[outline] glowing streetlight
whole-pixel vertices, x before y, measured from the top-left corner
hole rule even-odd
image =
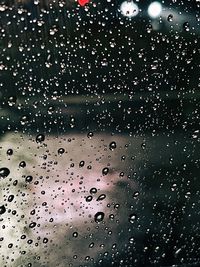
[[[139,9],[137,5],[132,1],[126,1],[122,2],[122,3],[120,7],[120,10],[122,15],[127,17],[130,18],[134,17],[135,16],[139,13]]]
[[[151,18],[155,18],[159,17],[162,11],[162,6],[159,2],[155,1],[156,2],[153,2],[149,5],[148,10],[148,14]]]

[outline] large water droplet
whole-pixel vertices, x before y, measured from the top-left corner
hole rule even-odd
[[[10,174],[10,170],[8,168],[4,167],[2,168],[0,168],[0,178],[4,178],[8,176]]]
[[[103,221],[105,214],[102,212],[97,212],[94,217],[95,222],[98,222],[96,223]]]

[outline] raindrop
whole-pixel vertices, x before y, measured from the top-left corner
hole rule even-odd
[[[88,202],[92,201],[93,197],[91,195],[86,197],[86,202]]]
[[[45,135],[41,134],[38,134],[36,137],[36,142],[39,143],[43,142],[45,139]]]
[[[13,198],[14,200],[14,195],[9,195],[8,200],[8,202],[12,202]]]
[[[0,207],[0,215],[4,214],[6,211],[6,209],[4,205],[3,205],[1,206]]]
[[[90,190],[90,194],[94,194],[97,193],[97,189],[95,188],[91,188]]]
[[[7,151],[7,155],[11,156],[12,154],[13,156],[13,150],[12,149],[8,149]]]
[[[94,244],[93,242],[89,244],[89,248],[91,248],[95,245]]]
[[[133,198],[137,198],[139,195],[140,194],[139,191],[135,191],[133,194]]]
[[[65,149],[63,148],[59,148],[58,150],[58,154],[61,155],[65,152]]]
[[[78,232],[73,232],[72,236],[75,238],[79,237],[78,236]]]
[[[105,194],[101,194],[97,199],[97,201],[101,201],[105,199],[106,197],[106,195]]]
[[[114,141],[109,144],[109,149],[112,150],[116,149],[117,145],[116,146],[116,141],[115,143]]]
[[[130,223],[134,223],[135,222],[137,218],[136,214],[131,214],[129,217],[129,221]]]
[[[93,132],[89,132],[87,135],[87,137],[91,139],[94,135]]]
[[[25,161],[21,161],[19,164],[19,167],[23,168],[26,167],[26,162]]]
[[[46,243],[44,244],[48,243],[48,238],[43,238],[43,243]]]
[[[84,161],[80,161],[79,166],[79,167],[83,167],[85,164],[85,162]]]
[[[16,100],[17,100],[15,96],[10,96],[8,99],[8,105],[10,106],[14,106],[16,104]]]
[[[109,171],[109,169],[110,168],[107,167],[103,168],[102,173],[103,175],[107,175]]]
[[[95,222],[98,222],[96,223],[103,221],[105,214],[102,212],[97,212],[94,217]]]
[[[25,179],[26,182],[30,183],[33,179],[33,177],[29,175],[29,177],[28,175]]]
[[[33,228],[37,225],[36,224],[35,222],[31,222],[29,225],[29,228]]]
[[[10,170],[8,168],[4,167],[2,168],[0,168],[0,178],[4,178],[8,176],[10,174]]]
[[[191,31],[190,30],[190,27],[188,22],[184,22],[186,23],[183,23],[183,29],[187,32]]]
[[[171,14],[170,13],[167,19],[170,23],[171,22],[173,21],[173,15]]]

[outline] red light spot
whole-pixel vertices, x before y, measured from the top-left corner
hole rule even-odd
[[[79,6],[83,6],[89,3],[89,0],[78,0],[78,3],[81,5]]]

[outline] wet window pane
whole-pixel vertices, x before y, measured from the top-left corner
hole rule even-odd
[[[200,2],[195,0],[187,1],[165,0],[161,1],[118,0],[0,0],[0,267],[49,267],[86,266],[91,267],[132,266],[199,266],[200,262],[199,212],[200,124],[199,64],[200,60]]]

